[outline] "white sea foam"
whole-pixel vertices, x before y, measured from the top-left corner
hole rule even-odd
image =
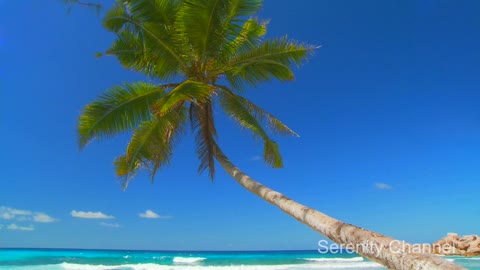
[[[173,260],[174,263],[177,264],[193,264],[204,260],[207,258],[199,257],[174,257]]]
[[[325,269],[344,269],[348,270],[369,269],[384,269],[378,264],[371,262],[354,262],[352,263],[335,263],[313,264],[273,265],[243,265],[221,266],[209,266],[187,265],[181,265],[173,266],[153,264],[131,264],[114,266],[98,265],[89,265],[79,264],[61,263],[61,269],[66,270],[132,270],[198,270],[231,270],[235,269],[242,270],[302,270]]]
[[[384,270],[386,269],[374,262],[364,261],[360,261],[358,256],[353,258],[320,258],[308,261],[304,264],[266,265],[239,265],[217,266],[212,266],[200,265],[192,263],[187,263],[172,265],[163,265],[151,263],[139,264],[107,265],[100,265],[78,264],[64,262],[60,264],[45,265],[5,266],[0,266],[0,270],[312,270],[316,269],[331,270]],[[480,261],[480,257],[469,258],[463,257],[448,258],[448,260],[457,262],[466,262],[470,261],[470,266],[478,267],[476,263]],[[181,260],[187,258],[193,258],[195,257],[177,257]],[[205,259],[203,258],[195,258],[197,259]],[[202,261],[198,260],[196,262]]]
[[[360,262],[364,261],[364,258],[360,257],[355,257],[351,258],[305,258],[304,260],[315,262]]]
[[[53,264],[51,265],[36,265],[16,266],[0,266],[0,270],[64,270],[64,268],[62,268],[60,264]]]

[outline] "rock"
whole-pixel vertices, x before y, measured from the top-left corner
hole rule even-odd
[[[454,245],[456,249],[457,248],[463,250],[467,250],[470,246],[470,244],[469,243],[461,242],[457,244],[455,243],[457,245]]]
[[[463,237],[459,239],[459,241],[464,242],[470,242],[476,240],[478,237],[474,235],[470,235],[466,236],[463,236]]]
[[[480,256],[480,248],[476,247],[478,248],[472,248],[468,249],[468,250],[465,254],[465,256]]]
[[[479,238],[475,239],[476,240],[470,242],[470,245],[475,248],[476,247],[480,247],[480,238]]]
[[[468,235],[460,237],[455,233],[448,233],[447,236],[437,241],[433,244],[432,252],[435,254],[448,255],[475,256],[480,256],[480,236],[476,235]]]
[[[458,234],[456,233],[448,233],[447,236],[448,238],[452,238],[458,240],[459,238]]]

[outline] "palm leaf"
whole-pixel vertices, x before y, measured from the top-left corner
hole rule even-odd
[[[151,119],[151,113],[149,106],[156,100],[165,94],[165,86],[151,84],[140,82],[141,83],[126,84],[114,87],[85,107],[79,119],[78,130],[80,137],[79,139],[80,147],[84,147],[87,143],[93,139],[102,139],[127,130],[134,128],[143,121],[147,121]]]
[[[144,40],[138,36],[138,33],[133,33],[129,31],[123,31],[119,33],[109,49],[106,52],[107,55],[115,55],[123,66],[123,67],[132,69],[136,71],[145,73],[151,76],[155,74],[156,61],[154,61],[157,57],[151,53],[145,45]]]
[[[181,107],[174,110],[160,118],[155,117],[150,121],[143,122],[134,132],[126,151],[125,160],[120,163],[121,166],[117,167],[117,175],[122,176],[123,187],[126,188],[131,178],[130,175],[141,167],[137,164],[142,164],[146,168],[150,169],[152,181],[158,169],[169,164],[173,152],[173,148],[179,137],[183,133],[186,120],[185,108]]]
[[[217,32],[216,39],[212,40],[208,45],[209,51],[208,56],[222,63],[226,63],[230,58],[238,52],[237,44],[240,36],[246,37],[245,26],[247,23],[251,29],[252,24],[248,22],[253,20],[245,19],[258,12],[262,5],[262,1],[258,0],[232,0],[227,2],[225,13],[221,23],[217,28]]]
[[[248,16],[255,14],[261,8],[261,1],[257,0],[185,0],[182,5],[178,13],[178,17],[176,23],[176,27],[184,38],[191,46],[197,57],[202,64],[206,63],[207,59],[212,58],[218,60],[219,57],[223,56],[227,47],[238,35],[242,28],[241,26]]]
[[[284,135],[291,135],[297,137],[301,137],[280,120],[273,115],[264,110],[250,101],[240,96],[236,96],[241,104],[249,111],[253,114],[255,118],[261,122],[266,122],[267,127],[277,134]]]
[[[176,23],[176,27],[191,46],[197,57],[202,62],[205,60],[208,53],[209,45],[216,40],[218,40],[217,35],[220,32],[218,28],[222,26],[222,17],[226,14],[228,1],[216,0],[185,0],[182,5],[178,13],[178,17]]]
[[[212,108],[210,101],[206,101],[201,104],[196,104],[192,103],[190,106],[190,121],[192,129],[195,134],[195,140],[197,147],[197,153],[200,163],[197,173],[201,173],[208,168],[209,176],[213,181],[215,175],[214,152],[215,138],[217,134],[214,124]]]
[[[108,11],[104,18],[103,23],[104,27],[108,30],[119,34],[123,32],[130,32],[134,36],[141,37],[148,48],[153,50],[153,48],[163,57],[162,61],[168,64],[170,68],[175,72],[179,72],[179,70],[187,70],[187,65],[182,56],[182,49],[186,44],[178,44],[179,39],[175,37],[175,31],[173,31],[171,25],[164,24],[161,18],[156,20],[149,19],[149,16],[162,12],[156,12],[136,10],[132,13],[132,8],[138,8],[137,6],[117,3],[112,9]]]
[[[129,0],[125,2],[128,4],[129,10],[132,15],[137,18],[141,18],[142,21],[146,22],[146,21],[154,23],[160,25],[166,25],[171,26],[175,20],[175,16],[180,6],[180,1],[164,0]]]
[[[134,178],[138,169],[142,167],[142,163],[141,160],[136,160],[133,167],[132,165],[131,167],[131,162],[128,161],[126,156],[120,156],[115,159],[114,164],[117,177],[121,180],[122,184],[122,188],[125,189],[132,178]]]
[[[285,38],[265,41],[260,45],[239,54],[230,61],[225,69],[225,75],[230,84],[236,88],[241,88],[246,83],[254,86],[261,82],[275,78],[284,81],[293,79],[294,77],[290,67],[294,65],[300,65],[303,60],[309,55],[313,53],[315,46],[305,45],[298,44]]]
[[[164,50],[163,47],[156,46],[156,41],[149,38],[145,38],[142,32],[137,33],[125,30],[118,33],[116,38],[109,49],[106,52],[107,55],[115,55],[123,66],[148,75],[152,77],[156,77],[162,79],[169,79],[181,73],[180,67],[176,59],[172,58],[169,52]]]
[[[187,102],[200,103],[208,99],[215,89],[216,88],[211,85],[191,80],[188,80],[178,85],[167,94],[158,100],[152,107],[155,114],[161,116],[175,107],[179,105],[178,104]]]
[[[261,124],[243,104],[239,100],[236,96],[224,92],[220,92],[219,96],[220,100],[220,104],[225,113],[235,120],[240,126],[247,129],[251,131],[254,136],[261,138],[264,142],[264,159],[266,163],[275,168],[283,167],[282,157],[281,156],[278,149],[278,145],[272,140],[270,139],[268,135],[263,128]]]
[[[134,19],[128,14],[126,4],[116,3],[106,13],[102,22],[104,28],[110,31],[117,33],[123,29],[126,25],[130,25],[137,26],[131,23]]]
[[[248,19],[243,25],[240,31],[232,43],[233,51],[238,52],[244,52],[248,50],[252,49],[260,43],[261,39],[266,33],[266,28],[268,21],[259,22],[257,19]]]
[[[282,168],[283,166],[283,160],[280,153],[279,148],[277,143],[271,140],[265,140],[264,143],[264,152],[263,154],[265,162],[271,166],[273,168]]]
[[[233,99],[247,110],[251,115],[261,123],[265,124],[269,129],[275,133],[282,135],[291,135],[297,137],[301,137],[280,120],[273,115],[269,113],[255,104],[249,100],[239,95],[237,95],[231,90],[228,87],[219,85],[214,85],[223,91],[225,95],[228,95],[230,99]]]

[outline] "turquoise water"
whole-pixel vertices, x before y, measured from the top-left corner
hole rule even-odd
[[[316,251],[269,251],[247,252],[189,252],[167,251],[132,251],[110,250],[78,250],[56,249],[0,249],[0,270],[10,269],[15,270],[23,269],[42,270],[153,270],[174,270],[178,269],[195,270],[207,269],[218,270],[228,270],[232,269],[253,270],[259,269],[274,270],[334,269],[377,270],[384,269],[375,263],[364,259],[355,254],[343,253],[333,253],[321,254]],[[468,269],[480,270],[480,258],[448,257],[452,260]]]

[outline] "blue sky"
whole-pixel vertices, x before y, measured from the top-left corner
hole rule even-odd
[[[227,119],[219,116],[220,144],[235,163],[252,177],[298,201],[342,220],[398,238],[414,242],[431,242],[452,231],[462,234],[479,234],[480,207],[478,203],[480,152],[480,69],[480,37],[478,33],[480,1],[429,0],[309,1],[266,0],[260,17],[271,19],[268,36],[272,37],[287,34],[293,39],[322,46],[313,58],[296,72],[296,81],[284,84],[273,82],[251,90],[247,96],[277,116],[300,134],[300,138],[278,137],[286,168],[278,170],[271,169],[255,158],[261,154],[261,147]],[[112,162],[126,148],[127,136],[92,144],[81,152],[77,146],[76,123],[83,106],[109,87],[119,83],[143,80],[144,76],[123,69],[113,57],[95,58],[94,54],[107,48],[114,37],[101,28],[100,18],[92,11],[76,7],[68,16],[62,1],[0,1],[0,120],[2,176],[0,182],[0,247],[56,247],[195,250],[294,249],[316,249],[321,236],[241,188],[218,167],[216,180],[212,184],[206,175],[196,175],[197,164],[192,137],[186,137],[178,147],[171,167],[160,172],[152,185],[146,175],[139,175],[124,193],[115,177]]]

